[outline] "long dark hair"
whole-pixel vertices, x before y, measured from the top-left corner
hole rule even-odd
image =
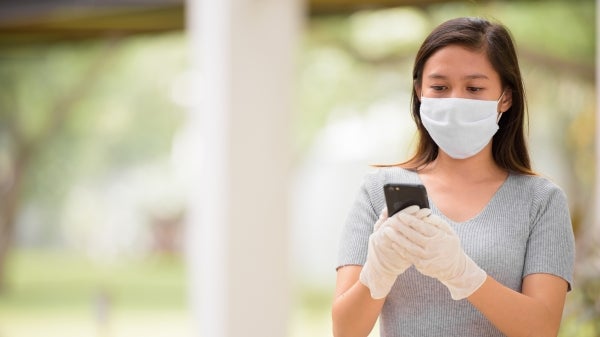
[[[423,43],[416,56],[413,70],[412,115],[417,127],[418,137],[416,152],[412,158],[398,165],[411,169],[416,169],[433,161],[438,156],[438,147],[422,124],[420,116],[420,101],[414,88],[421,86],[423,68],[427,60],[438,50],[449,45],[460,45],[473,50],[484,50],[494,69],[500,76],[502,87],[512,91],[512,105],[503,115],[499,122],[499,129],[493,137],[492,150],[494,161],[502,168],[524,174],[536,174],[532,171],[524,131],[526,111],[525,93],[515,48],[509,30],[502,25],[490,22],[480,18],[456,18],[443,23],[433,30]]]

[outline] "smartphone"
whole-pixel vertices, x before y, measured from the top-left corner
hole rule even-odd
[[[425,187],[420,184],[401,184],[389,183],[384,185],[384,193],[389,217],[401,210],[412,205],[416,205],[422,208],[429,208],[427,193]]]

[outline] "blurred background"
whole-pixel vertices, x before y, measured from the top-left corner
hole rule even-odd
[[[65,336],[196,336],[190,314],[182,232],[186,213],[186,184],[180,175],[186,161],[177,150],[188,109],[201,94],[191,86],[190,55],[185,26],[185,3],[177,1],[0,1],[0,337]],[[289,200],[293,303],[290,313],[290,337],[331,335],[330,308],[334,286],[338,240],[345,217],[369,165],[400,162],[408,156],[414,144],[414,126],[409,114],[412,61],[421,41],[439,23],[457,16],[480,16],[504,23],[512,32],[518,48],[528,97],[530,146],[535,169],[564,187],[569,199],[578,248],[576,282],[568,297],[560,336],[600,336],[600,228],[595,208],[596,160],[596,5],[595,1],[351,1],[311,0],[305,4],[305,17],[297,59],[293,121],[292,178]]]

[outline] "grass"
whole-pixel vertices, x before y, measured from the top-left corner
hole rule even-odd
[[[183,264],[179,259],[171,257],[157,257],[140,260],[128,260],[104,264],[95,263],[87,258],[62,252],[18,252],[10,256],[8,267],[8,292],[0,298],[0,312],[9,306],[13,309],[21,308],[31,310],[38,308],[79,308],[87,306],[96,298],[102,294],[106,295],[121,308],[142,308],[146,307],[183,308],[185,281]]]
[[[184,264],[181,258],[170,256],[155,256],[151,258],[122,260],[105,263],[95,262],[88,258],[67,252],[47,251],[21,251],[14,252],[10,257],[8,268],[8,289],[0,298],[0,337],[128,337],[132,336],[159,337],[167,336],[188,337],[194,336],[190,314],[186,300],[186,278]],[[329,312],[331,293],[329,289],[300,288],[294,296],[294,306],[291,311],[289,337],[321,337],[331,336],[331,325]],[[109,310],[104,312],[103,305],[107,303]]]
[[[163,256],[139,260],[124,260],[105,264],[101,264],[84,257],[62,252],[34,251],[18,251],[9,256],[7,290],[0,298],[0,337],[75,336],[79,337],[94,336],[113,337],[143,335],[155,337],[162,336],[191,336],[190,321],[185,300],[185,276],[181,259]]]
[[[99,263],[84,257],[65,252],[33,251],[16,251],[10,257],[8,267],[8,290],[0,296],[0,337],[127,337],[134,336],[157,337],[169,336],[186,337],[196,336],[193,332],[191,319],[186,300],[185,266],[181,258],[170,256],[158,256],[142,259],[127,259],[105,263]],[[290,319],[290,337],[320,337],[331,336],[330,306],[332,299],[332,289],[309,287],[298,287],[293,297],[294,302]],[[598,337],[597,316],[591,307],[600,305],[598,299],[588,306],[582,289],[575,288],[568,296],[560,337]],[[378,336],[377,326],[369,336]],[[108,304],[108,311],[103,309],[103,304]]]

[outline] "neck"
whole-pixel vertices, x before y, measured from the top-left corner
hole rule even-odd
[[[492,179],[496,179],[499,177],[505,177],[507,172],[496,164],[492,157],[491,148],[491,141],[481,152],[471,157],[464,159],[455,159],[440,150],[436,159],[421,170],[423,174],[434,174],[440,176],[444,176],[449,179],[474,182],[485,181]]]

